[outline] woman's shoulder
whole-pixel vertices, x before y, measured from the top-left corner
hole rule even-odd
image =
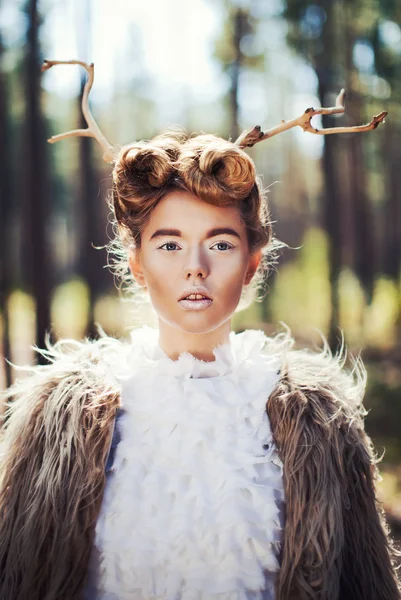
[[[73,339],[61,339],[52,344],[48,339],[45,348],[35,348],[36,353],[44,359],[45,364],[40,364],[20,366],[13,365],[16,372],[16,381],[9,390],[23,386],[25,381],[31,386],[33,379],[44,381],[54,378],[60,378],[75,373],[79,374],[83,379],[100,373],[113,372],[113,370],[127,353],[127,343],[116,338],[108,336],[103,333],[97,340],[85,339],[80,341]]]
[[[313,347],[299,348],[296,340],[288,327],[284,325],[284,330],[271,336],[266,336],[264,352],[269,355],[276,355],[280,356],[281,376],[277,386],[282,393],[297,392],[302,396],[305,403],[312,397],[318,396],[326,398],[331,408],[336,407],[337,410],[350,416],[365,416],[365,411],[362,404],[366,387],[367,373],[360,355],[354,356],[348,351],[343,339],[338,351],[333,353],[325,337],[321,333],[321,345]]]
[[[42,566],[33,562],[30,548],[41,549],[40,556],[46,559],[49,566],[43,567],[43,573],[65,573],[65,548],[82,548],[77,564],[84,564],[86,547],[82,545],[83,532],[88,532],[98,513],[106,478],[105,467],[112,440],[115,418],[121,403],[119,382],[115,376],[114,366],[124,353],[124,345],[115,339],[102,336],[96,341],[61,340],[39,352],[49,363],[20,369],[19,378],[2,396],[6,402],[0,434],[0,512],[4,517],[0,526],[0,562],[5,565],[8,559],[13,568],[1,578],[0,596],[9,598],[18,596],[19,574],[32,571],[32,582]],[[85,576],[76,569],[77,577]],[[80,513],[80,526],[76,519]],[[64,542],[60,550],[59,539]]]
[[[49,412],[54,409],[57,413],[61,406],[71,407],[75,404],[101,403],[105,397],[117,397],[120,392],[118,373],[124,363],[127,352],[127,343],[103,334],[99,339],[78,341],[71,339],[63,339],[52,344],[48,341],[45,348],[35,350],[46,360],[47,364],[24,366],[14,366],[17,375],[14,383],[0,394],[3,409],[2,420],[7,428],[10,417],[22,423],[29,414],[35,412],[37,406],[42,405],[45,399]]]
[[[287,596],[290,588],[308,590],[310,597],[331,586],[334,577],[339,587],[339,597],[360,599],[399,598],[399,585],[395,568],[398,554],[390,537],[382,507],[376,500],[376,483],[379,474],[377,464],[379,460],[371,439],[364,430],[364,416],[368,413],[362,404],[367,374],[360,357],[350,357],[343,343],[337,353],[333,353],[324,337],[319,348],[311,349],[295,349],[295,341],[288,329],[266,341],[266,351],[281,354],[282,373],[279,382],[269,398],[267,407],[273,434],[283,463],[286,501],[286,533],[278,585],[283,595]],[[315,568],[310,570],[304,568],[305,560]],[[337,547],[340,557],[332,551]],[[310,523],[314,523],[312,535]]]

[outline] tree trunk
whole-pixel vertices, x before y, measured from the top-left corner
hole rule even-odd
[[[79,207],[78,213],[81,220],[79,229],[81,233],[79,243],[80,251],[78,257],[79,262],[78,270],[88,286],[89,302],[89,310],[86,335],[92,338],[96,337],[96,331],[94,315],[94,306],[98,289],[98,280],[102,268],[98,260],[99,251],[92,246],[96,243],[97,226],[102,199],[97,197],[97,189],[95,175],[92,164],[92,139],[82,137],[79,145],[80,163],[79,170],[80,174]],[[86,128],[86,123],[81,113],[79,128]],[[82,92],[84,84],[83,80],[81,93]]]
[[[25,139],[25,146],[21,154],[25,154],[25,160],[20,162],[25,180],[25,206],[23,212],[25,223],[25,231],[22,241],[23,268],[28,286],[32,290],[36,306],[36,344],[40,347],[44,346],[46,333],[50,323],[50,296],[51,288],[50,279],[51,267],[50,252],[48,247],[46,231],[48,212],[47,178],[45,157],[46,153],[45,129],[40,107],[40,82],[41,78],[40,65],[38,0],[29,0],[27,4],[28,26],[28,40],[25,64],[26,112]],[[44,358],[39,356],[38,361],[43,362]]]
[[[231,79],[230,100],[231,124],[231,136],[234,141],[239,135],[239,101],[238,97],[239,93],[239,81],[242,62],[242,55],[240,45],[243,34],[245,14],[241,9],[237,9],[234,14],[233,21],[233,37],[234,59],[230,66]]]
[[[331,291],[331,312],[329,324],[328,341],[333,350],[338,344],[339,308],[339,279],[342,263],[341,242],[342,196],[336,158],[338,151],[338,141],[334,135],[324,136],[323,167],[324,193],[323,197],[322,216],[323,226],[327,233],[329,242],[328,247],[329,275]],[[318,79],[318,94],[321,106],[325,106],[328,100],[328,93],[334,91],[334,67],[336,60],[335,54],[336,42],[336,33],[333,22],[334,18],[332,3],[327,1],[324,6],[327,16],[323,34],[323,49],[315,58],[315,68]],[[322,116],[323,127],[334,127],[335,123],[332,116]]]
[[[10,278],[10,250],[9,245],[11,241],[9,233],[10,229],[10,215],[13,204],[10,176],[10,146],[9,123],[7,117],[7,81],[2,62],[4,51],[0,37],[0,146],[2,157],[0,164],[0,311],[2,318],[2,337],[0,344],[2,349],[4,370],[5,374],[5,383],[7,388],[11,383],[11,371],[9,363],[6,361],[11,359],[10,352],[9,320],[8,307],[8,299],[10,292],[11,283]]]
[[[96,142],[90,138],[80,137],[79,144],[80,163],[79,170],[80,177],[77,215],[79,219],[78,230],[80,234],[78,260],[79,260],[78,271],[87,284],[89,296],[89,310],[86,335],[91,338],[95,338],[97,334],[94,315],[95,301],[101,290],[104,270],[104,254],[95,248],[106,238],[104,232],[106,225],[102,219],[104,204],[104,199],[100,197],[97,173],[93,165],[93,146]],[[77,25],[77,30],[80,34],[77,43],[81,54],[89,63],[91,52],[91,6],[89,0],[84,0],[81,5]],[[87,124],[81,111],[81,99],[79,99],[79,128],[86,128]],[[84,72],[81,81],[81,98],[87,77]]]
[[[385,234],[384,243],[384,252],[382,270],[385,274],[397,281],[400,275],[401,265],[401,206],[400,197],[401,179],[400,175],[401,155],[401,146],[400,142],[401,136],[397,123],[386,126],[384,141],[384,154],[386,158],[387,167],[388,171],[386,179],[387,183],[386,196],[386,200],[384,210],[384,230]]]
[[[353,201],[354,216],[355,256],[355,272],[362,283],[363,287],[369,298],[372,298],[374,279],[374,274],[376,270],[376,246],[373,229],[371,209],[366,192],[366,180],[364,168],[363,147],[362,148],[363,141],[359,135],[355,134],[349,141],[349,154],[351,175],[350,182],[350,196]],[[357,102],[360,108],[362,108],[361,103]],[[354,116],[358,113],[357,109]]]
[[[331,290],[331,314],[329,324],[328,340],[331,348],[334,349],[338,344],[339,310],[339,278],[342,264],[341,257],[341,191],[338,185],[338,175],[336,167],[336,141],[333,136],[326,136],[325,141],[323,159],[324,183],[324,192],[322,213],[324,228],[328,236],[329,242],[328,249],[329,271],[329,275]],[[319,95],[321,99],[322,105],[326,92],[323,85],[319,81]],[[332,127],[333,124],[327,116],[323,121],[325,127]]]
[[[370,205],[366,187],[366,175],[364,166],[363,145],[366,139],[363,134],[352,134],[347,140],[348,170],[349,174],[348,185],[348,198],[347,202],[352,210],[349,216],[352,227],[350,232],[353,238],[353,260],[351,265],[362,284],[368,298],[372,298],[376,262],[377,246],[374,234],[372,210]],[[344,10],[347,24],[343,31],[345,51],[345,65],[347,76],[347,88],[352,94],[351,102],[347,104],[347,113],[350,124],[356,124],[363,121],[363,104],[361,95],[358,90],[352,89],[353,75],[355,71],[352,56],[354,44],[356,36],[352,24],[352,15],[350,7],[346,6]]]

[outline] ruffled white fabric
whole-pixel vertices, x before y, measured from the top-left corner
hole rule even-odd
[[[274,598],[274,578],[279,568],[276,554],[281,540],[279,505],[283,502],[282,465],[275,449],[265,408],[267,399],[279,380],[280,357],[264,355],[262,351],[266,338],[262,331],[248,330],[240,334],[230,333],[230,342],[214,349],[214,362],[204,362],[185,352],[174,362],[159,347],[157,330],[145,327],[134,331],[131,358],[132,376],[124,382],[122,396],[124,412],[119,422],[121,440],[117,447],[112,472],[109,477],[96,530],[95,543],[97,558],[91,573],[98,600],[144,600],[157,599],[182,600],[257,600]]]

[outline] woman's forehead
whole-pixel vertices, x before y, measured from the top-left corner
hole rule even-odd
[[[159,201],[159,202],[153,210],[145,229],[150,238],[154,229],[159,227],[176,229],[190,233],[214,227],[232,227],[238,230],[240,234],[243,232],[244,226],[241,220],[239,211],[236,206],[229,206],[221,207],[212,205],[208,203],[189,192],[178,190],[170,193]]]

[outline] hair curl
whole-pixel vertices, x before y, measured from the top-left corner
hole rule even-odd
[[[283,245],[274,239],[266,197],[252,159],[240,148],[231,142],[211,134],[189,135],[181,129],[170,129],[148,141],[131,143],[121,149],[115,161],[111,205],[116,221],[116,239],[109,245],[115,256],[112,267],[118,275],[123,276],[127,273],[127,253],[140,249],[142,232],[158,202],[170,192],[177,189],[189,191],[209,204],[222,207],[234,205],[238,207],[240,217],[246,229],[250,254],[261,251],[262,257],[251,288],[240,308],[254,299],[256,289],[263,286],[266,280],[266,274],[276,257],[276,250]]]

